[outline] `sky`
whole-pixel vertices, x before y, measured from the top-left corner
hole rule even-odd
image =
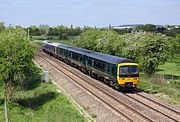
[[[0,22],[4,21],[6,25],[12,24],[13,25],[18,25],[26,27],[32,25],[47,24],[51,26],[63,25],[70,26],[71,24],[74,26],[82,26],[87,25],[92,27],[96,26],[97,27],[105,27],[110,24],[114,26],[116,25],[133,24],[147,24],[147,23],[163,25],[170,24],[180,24],[180,0],[0,0]]]

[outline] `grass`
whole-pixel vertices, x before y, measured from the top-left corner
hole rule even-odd
[[[162,74],[170,75],[175,76],[179,76],[180,78],[180,54],[175,54],[173,59],[167,62],[163,65],[160,65],[157,70],[158,70],[157,73]]]
[[[54,84],[50,83],[39,82],[36,86],[35,88],[33,84],[33,88],[29,88],[25,91],[20,91],[16,93],[16,98],[17,100],[9,104],[8,108],[9,110],[9,120],[12,122],[55,122],[83,122],[87,121],[85,117],[79,113],[79,112],[65,96],[61,93],[57,92],[57,88]],[[4,102],[3,97],[2,84],[0,84],[0,120],[1,122],[5,121],[4,114]]]
[[[167,102],[171,103],[169,104],[174,104],[178,106],[179,108],[180,106],[180,80],[166,80],[159,78],[154,78],[156,77],[150,78],[143,76],[141,76],[141,82],[140,82],[138,87],[145,91],[149,93],[154,94]]]

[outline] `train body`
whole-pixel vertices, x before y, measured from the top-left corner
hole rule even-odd
[[[77,68],[95,78],[103,81],[108,83],[112,86],[118,89],[118,88],[123,87],[128,88],[132,88],[137,86],[139,81],[139,65],[134,61],[130,59],[123,58],[116,56],[101,53],[92,51],[86,49],[78,48],[71,46],[59,43],[50,42],[46,41],[43,41],[43,51]]]

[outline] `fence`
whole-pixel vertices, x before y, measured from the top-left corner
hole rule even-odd
[[[165,74],[156,74],[153,76],[160,78],[162,78],[166,80],[180,80],[180,76],[169,75]]]

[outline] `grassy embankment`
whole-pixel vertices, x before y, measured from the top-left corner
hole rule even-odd
[[[12,122],[82,122],[87,121],[85,117],[79,113],[79,112],[65,96],[61,93],[57,92],[57,88],[54,84],[50,83],[48,83],[40,82],[40,79],[35,79],[30,82],[29,86],[25,91],[21,91],[16,93],[16,101],[13,102],[9,104],[8,109],[9,107],[9,120]],[[4,114],[4,108],[3,91],[2,84],[0,84],[0,122],[1,122],[5,121]]]
[[[172,80],[171,76],[176,76],[180,77],[180,54],[175,54],[174,58],[171,60],[167,62],[163,65],[160,65],[158,69],[157,68],[157,73],[160,74],[164,74],[166,76],[170,77],[170,79],[164,80],[163,78],[151,77],[153,78],[148,78],[144,76],[141,77],[141,81],[139,85],[140,88],[150,93],[152,93],[161,98],[161,99],[173,104],[176,104],[179,108],[180,106],[180,79]]]
[[[170,75],[175,76],[179,76],[180,78],[180,54],[175,54],[173,59],[167,62],[163,65],[160,65],[158,69],[158,72],[156,73]]]

